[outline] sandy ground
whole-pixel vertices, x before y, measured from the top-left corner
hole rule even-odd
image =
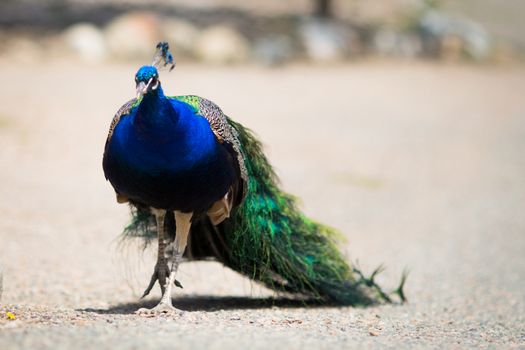
[[[212,262],[184,264],[180,279],[186,289],[177,292],[174,304],[187,312],[180,318],[140,318],[132,313],[143,304],[152,306],[159,297],[159,291],[141,304],[138,299],[149,278],[153,264],[152,250],[141,251],[137,242],[119,243],[118,237],[128,218],[128,208],[116,204],[110,185],[103,180],[101,158],[108,125],[116,109],[133,94],[134,65],[85,66],[67,62],[26,65],[4,62],[0,63],[0,262],[4,268],[4,293],[0,307],[0,349],[54,349],[81,348],[126,349],[162,348],[193,349],[341,348],[358,347],[415,348],[525,348],[525,87],[525,68],[515,67],[456,66],[370,63],[336,67],[297,67],[269,70],[261,68],[209,68],[182,65],[163,77],[164,90],[172,94],[196,93],[216,101],[231,116],[258,131],[286,189],[302,197],[306,213],[343,231],[349,240],[343,249],[368,272],[382,262],[389,268],[380,279],[383,284],[394,287],[404,267],[411,271],[406,290],[410,301],[407,305],[367,308],[307,308],[287,300],[270,298],[273,294]],[[16,320],[7,320],[7,311],[14,313]]]

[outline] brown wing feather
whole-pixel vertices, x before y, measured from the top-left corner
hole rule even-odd
[[[240,175],[243,182],[243,192],[246,192],[248,181],[248,174],[244,160],[244,155],[241,150],[237,132],[228,122],[227,117],[217,105],[211,101],[200,97],[198,106],[199,114],[206,118],[208,121],[212,130],[220,142],[225,142],[231,145],[235,154],[240,171]]]
[[[109,129],[108,134],[105,145],[105,150],[113,134],[115,128],[122,116],[128,115],[133,106],[137,103],[137,99],[135,97],[124,104],[124,105],[119,108],[112,120]],[[117,202],[120,203],[126,203],[130,200],[128,198],[122,195],[115,190]]]
[[[115,128],[119,121],[120,121],[121,117],[127,115],[135,104],[137,103],[137,99],[133,98],[120,107],[113,118],[109,129],[106,144],[107,145],[113,134]]]

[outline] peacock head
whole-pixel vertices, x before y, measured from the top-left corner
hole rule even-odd
[[[157,90],[160,86],[159,76],[157,68],[153,66],[146,66],[141,67],[138,71],[135,76],[137,99],[147,94]]]
[[[154,56],[152,65],[146,65],[141,67],[138,71],[135,76],[137,99],[158,90],[160,87],[159,74],[157,70],[169,67],[170,72],[175,66],[175,62],[173,56],[169,50],[169,46],[167,42],[159,42],[156,46],[156,51]]]

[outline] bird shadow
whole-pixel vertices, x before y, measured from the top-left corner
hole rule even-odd
[[[283,297],[251,298],[253,297],[236,297],[196,296],[188,296],[173,299],[173,305],[180,310],[189,311],[206,311],[211,312],[221,310],[265,309],[275,307],[283,308],[326,307],[327,305],[314,300],[295,299]],[[155,300],[146,300],[142,301],[118,304],[105,309],[90,308],[78,309],[76,311],[86,312],[107,315],[114,315],[118,314],[123,315],[132,314],[140,308],[152,308],[159,303]]]

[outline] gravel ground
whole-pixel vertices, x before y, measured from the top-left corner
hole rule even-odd
[[[184,349],[350,348],[355,347],[416,348],[525,348],[525,183],[523,179],[525,172],[525,71],[524,67],[450,66],[418,64],[361,63],[350,66],[328,67],[295,66],[284,69],[179,67],[172,73],[163,75],[164,89],[173,94],[195,93],[216,100],[229,115],[258,131],[286,189],[302,197],[306,213],[343,231],[349,239],[344,251],[368,273],[381,262],[388,267],[379,280],[385,285],[394,287],[404,267],[411,271],[406,288],[409,304],[362,309],[310,307],[277,296],[211,261],[183,265],[180,279],[184,286],[173,302],[185,312],[178,318],[144,318],[132,314],[139,306],[153,306],[160,292],[142,302],[137,301],[153,267],[153,250],[141,250],[139,242],[120,242],[118,236],[127,220],[127,208],[116,204],[112,190],[102,175],[101,158],[108,125],[118,106],[133,95],[133,75],[137,67],[130,65],[81,66],[71,62],[48,62],[36,66],[0,62],[0,152],[0,263],[4,268],[4,291],[0,307],[0,349],[46,349],[79,348],[126,349],[174,347]]]

